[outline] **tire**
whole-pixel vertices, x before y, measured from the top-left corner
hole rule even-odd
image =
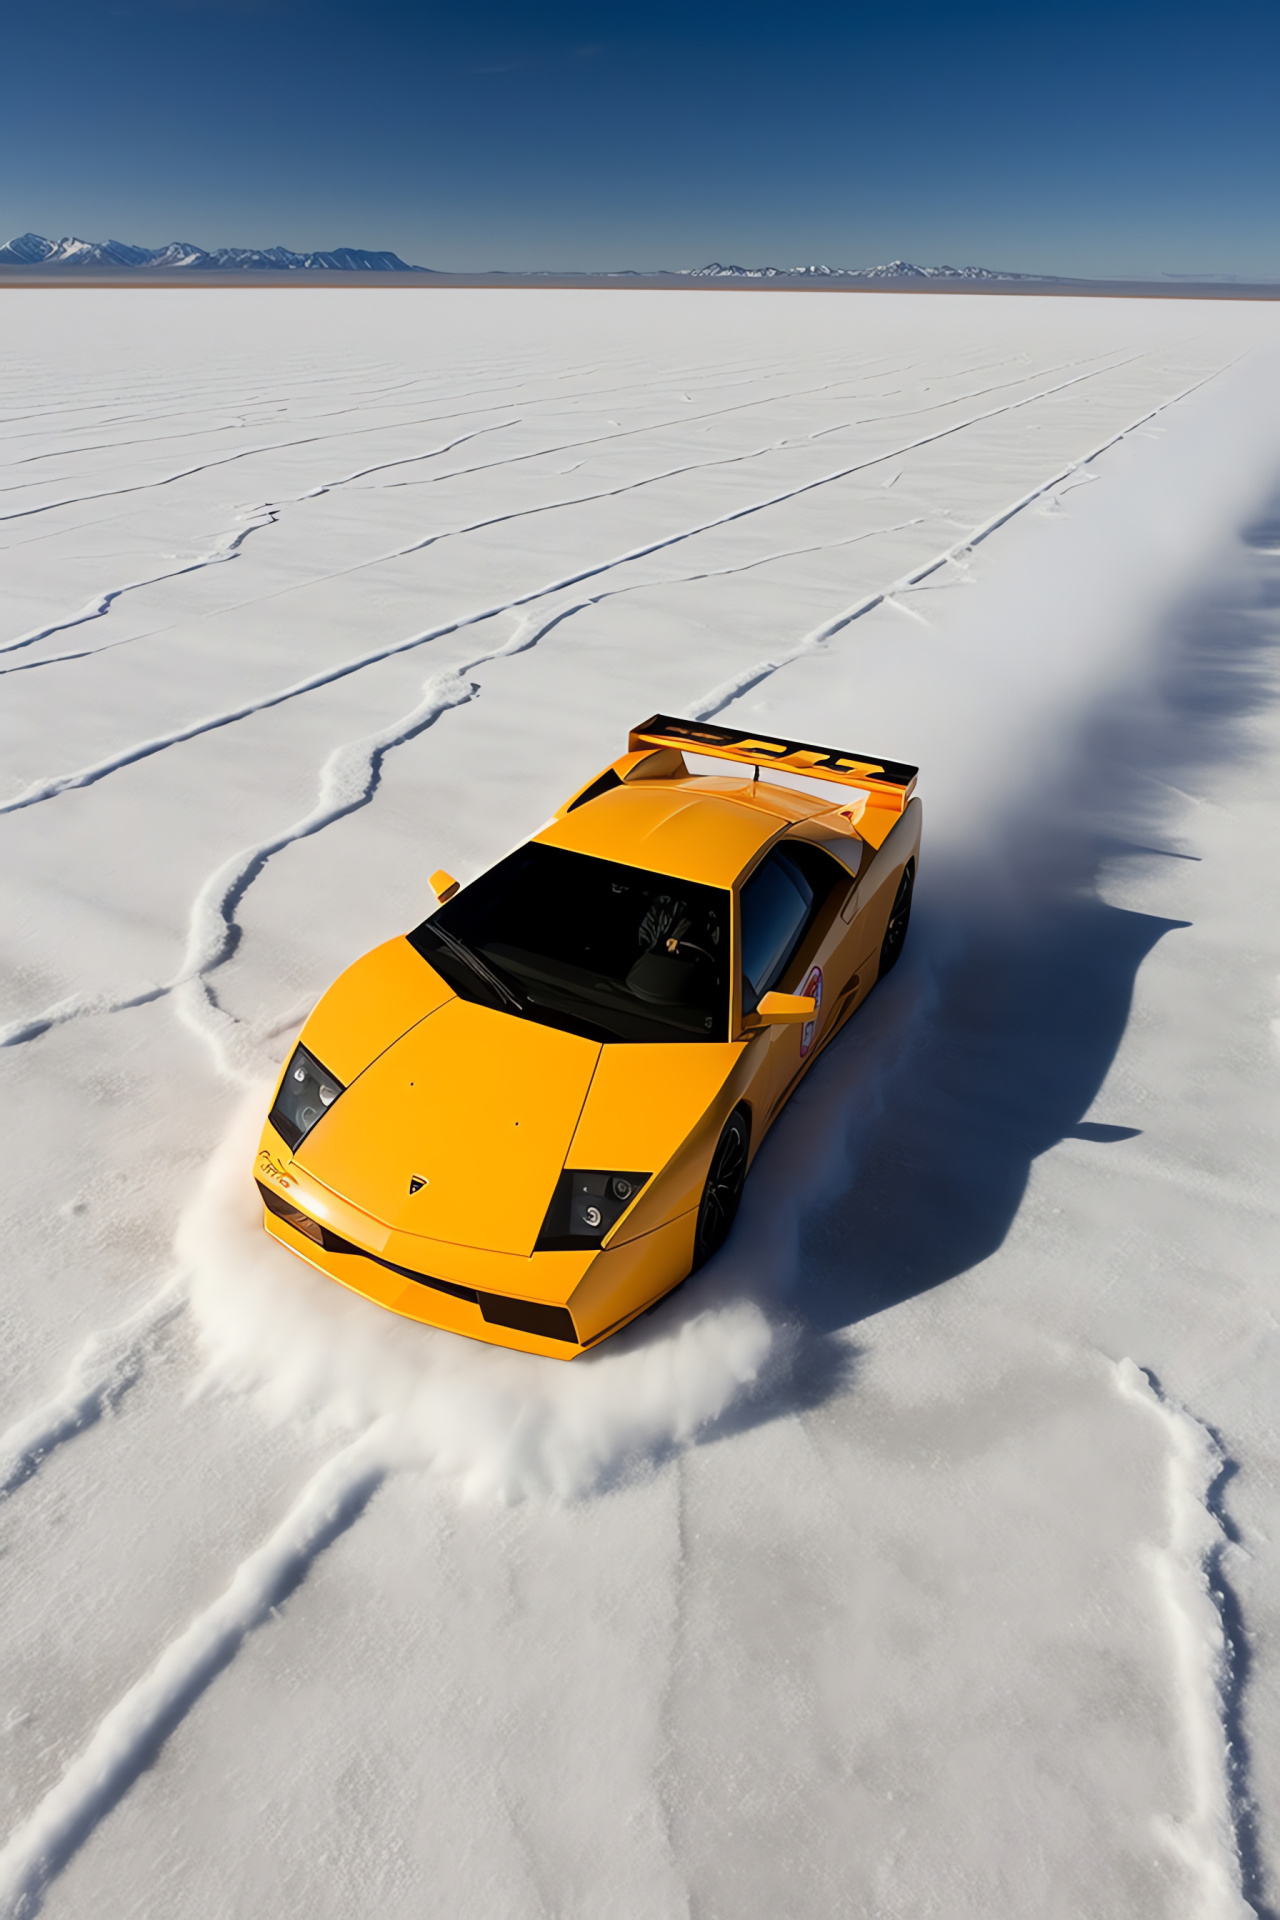
[[[747,1115],[738,1108],[728,1119],[717,1143],[700,1204],[695,1232],[693,1271],[697,1271],[724,1245],[733,1226],[746,1178],[750,1130]]]
[[[901,877],[890,913],[881,947],[878,978],[890,972],[900,957],[906,938],[910,917],[915,874],[915,866],[913,861],[908,863]]]

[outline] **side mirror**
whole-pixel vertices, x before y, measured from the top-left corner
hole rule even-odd
[[[439,904],[443,905],[458,892],[460,883],[444,870],[437,870],[430,876],[429,884],[436,895]]]
[[[784,1025],[801,1025],[815,1019],[818,1004],[813,996],[772,991],[765,994],[759,1002],[755,1011],[755,1017],[761,1026]]]

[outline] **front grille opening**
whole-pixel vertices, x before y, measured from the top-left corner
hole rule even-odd
[[[480,1292],[478,1299],[483,1318],[489,1323],[534,1335],[576,1345],[580,1344],[572,1317],[567,1308]]]
[[[487,1323],[576,1345],[580,1344],[570,1312],[565,1308],[486,1293],[435,1278],[382,1259],[331,1231],[259,1181],[257,1185],[266,1209],[325,1251],[356,1256],[423,1286],[479,1306]]]
[[[330,1232],[259,1180],[257,1185],[265,1206],[271,1213],[284,1220],[297,1231],[324,1249],[331,1251],[347,1250],[350,1244]]]

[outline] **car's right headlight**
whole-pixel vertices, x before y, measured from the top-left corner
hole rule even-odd
[[[292,1150],[296,1148],[344,1089],[341,1082],[332,1074],[306,1049],[299,1044],[290,1060],[269,1116],[270,1122]]]
[[[648,1172],[629,1172],[565,1169],[559,1178],[534,1251],[597,1249],[650,1178]]]

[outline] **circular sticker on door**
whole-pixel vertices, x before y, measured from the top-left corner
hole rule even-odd
[[[816,1013],[820,1010],[822,1002],[823,977],[821,968],[815,964],[811,969],[804,983],[798,990],[802,997],[812,996],[815,1001],[815,1018],[805,1023],[801,1032],[800,1057],[804,1059],[812,1047],[817,1027]]]

